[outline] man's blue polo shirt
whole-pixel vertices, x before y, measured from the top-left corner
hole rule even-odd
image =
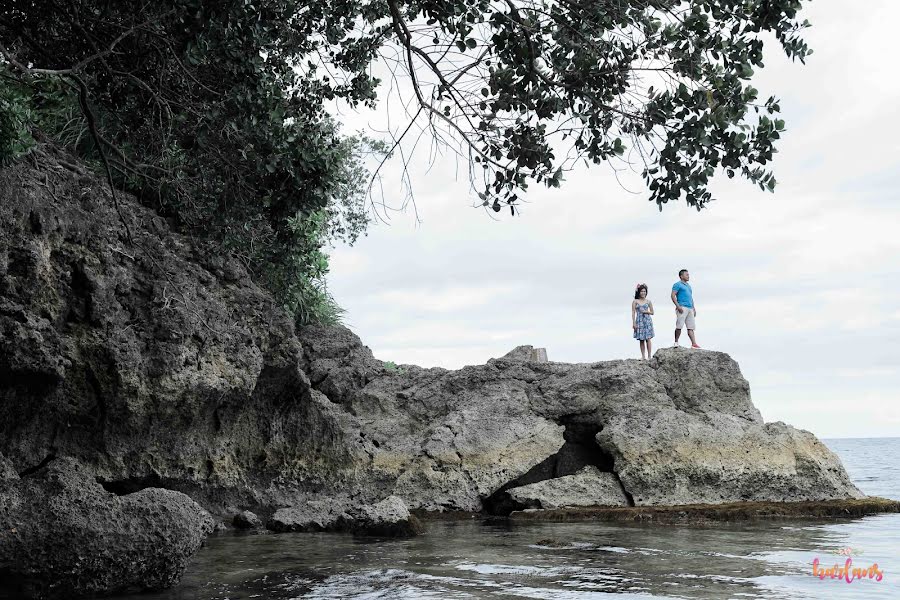
[[[680,280],[673,285],[672,290],[677,292],[677,302],[679,306],[690,308],[693,308],[692,290],[690,284]]]

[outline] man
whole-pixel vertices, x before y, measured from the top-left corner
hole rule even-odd
[[[686,326],[691,343],[692,348],[699,349],[700,347],[696,342],[694,331],[695,327],[696,308],[692,295],[692,289],[689,283],[690,276],[688,270],[684,269],[679,271],[679,281],[672,286],[671,298],[676,307],[676,312],[675,347],[679,347],[679,340],[682,328]]]

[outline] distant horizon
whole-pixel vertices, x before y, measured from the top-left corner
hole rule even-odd
[[[860,437],[856,436],[852,437],[823,437],[818,438],[822,441],[840,439],[896,439],[900,440],[900,436],[878,436]]]

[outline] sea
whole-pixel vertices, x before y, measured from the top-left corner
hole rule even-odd
[[[361,540],[345,534],[235,534],[212,536],[196,555],[180,585],[164,592],[117,597],[122,600],[366,599],[544,599],[577,600],[623,598],[635,600],[666,599],[815,599],[900,599],[900,513],[834,520],[786,520],[708,525],[661,525],[581,522],[509,524],[487,523],[476,520],[428,522],[427,534],[411,540]],[[900,437],[822,440],[840,457],[856,485],[866,494],[900,500]],[[845,564],[849,557],[853,566],[868,569],[875,564],[883,576],[850,581],[816,577],[812,569]]]

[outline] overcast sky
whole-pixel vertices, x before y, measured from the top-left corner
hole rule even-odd
[[[656,347],[672,344],[674,313],[668,294],[680,268],[689,268],[698,310],[697,341],[705,348],[727,352],[738,361],[751,386],[753,400],[767,421],[781,420],[824,437],[900,436],[900,153],[900,79],[894,74],[900,4],[869,0],[865,7],[825,0],[806,4],[805,16],[814,24],[805,37],[814,51],[806,66],[791,63],[770,46],[766,66],[754,83],[764,97],[778,95],[788,128],[774,165],[779,185],[772,195],[743,180],[717,179],[714,189],[718,201],[700,213],[681,205],[669,205],[660,213],[637,177],[625,180],[626,192],[606,166],[570,172],[560,190],[534,189],[517,217],[503,211],[497,219],[475,208],[464,170],[450,156],[428,169],[427,151],[417,154],[410,168],[418,217],[411,210],[393,215],[388,226],[377,222],[355,246],[334,248],[328,285],[347,313],[346,322],[381,360],[451,368],[482,363],[522,343],[546,347],[551,361],[586,362],[641,356],[629,323],[634,284],[646,281],[655,308]],[[400,205],[399,162],[391,162],[384,180],[385,200]],[[385,105],[374,113],[341,116],[351,129],[363,125],[384,126]]]

